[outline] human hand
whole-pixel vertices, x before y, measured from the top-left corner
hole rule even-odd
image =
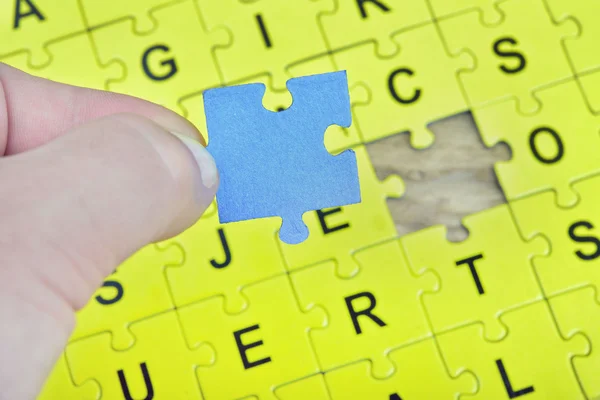
[[[35,398],[66,344],[75,324],[75,312],[84,306],[106,277],[123,261],[146,244],[172,237],[193,224],[210,204],[218,187],[218,175],[212,158],[198,140],[202,140],[197,130],[183,118],[165,108],[132,97],[68,86],[34,77],[0,63],[0,153],[4,156],[0,159],[0,339],[0,398],[14,400]],[[168,132],[178,133],[181,140]]]

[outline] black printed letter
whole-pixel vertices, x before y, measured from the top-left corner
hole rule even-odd
[[[514,68],[510,68],[502,64],[499,67],[501,70],[507,73],[516,73],[521,71],[525,68],[526,64],[526,60],[522,53],[516,51],[512,52],[508,51],[503,51],[500,47],[502,44],[507,43],[514,45],[518,44],[515,39],[506,37],[497,40],[493,45],[493,49],[496,54],[501,57],[516,57],[519,61],[519,65]]]
[[[351,296],[346,297],[345,300],[351,318],[356,332],[357,334],[361,334],[362,332],[360,325],[358,322],[358,317],[362,315],[369,317],[373,321],[380,327],[386,326],[385,322],[375,315],[370,312],[376,307],[376,300],[373,294],[369,292],[362,292]],[[352,302],[356,299],[361,297],[369,299],[370,304],[365,310],[355,311]]]
[[[405,74],[409,76],[413,76],[415,72],[407,68],[400,68],[393,71],[390,75],[388,79],[388,86],[390,93],[394,99],[398,102],[402,104],[409,104],[415,102],[420,98],[421,94],[421,89],[415,89],[412,97],[408,98],[402,98],[397,92],[394,84],[394,80],[397,75],[401,74]]]
[[[271,358],[267,357],[253,362],[249,362],[246,352],[249,349],[263,345],[263,341],[261,340],[251,343],[247,344],[243,344],[241,340],[241,336],[245,333],[256,330],[260,329],[258,324],[250,327],[239,330],[234,332],[234,337],[245,369],[247,369],[261,365],[266,363],[271,362]]]
[[[564,148],[563,143],[560,137],[556,131],[549,127],[540,127],[531,132],[529,139],[529,144],[532,152],[536,159],[543,163],[547,164],[551,164],[557,162],[561,160],[564,154]],[[548,133],[554,140],[556,144],[556,152],[555,156],[550,158],[546,158],[540,154],[537,148],[536,144],[536,140],[537,136],[542,133]]]
[[[510,399],[512,399],[534,392],[534,386],[529,386],[524,388],[517,391],[513,390],[512,386],[505,369],[503,363],[501,359],[497,359],[496,364],[499,371],[507,393]]]
[[[45,18],[39,10],[33,3],[31,0],[15,0],[16,2],[15,9],[15,13],[13,27],[15,29],[19,28],[21,18],[28,17],[26,16],[34,15],[41,21],[45,21]],[[21,1],[27,4],[29,8],[29,11],[22,13],[21,8]]]
[[[317,210],[316,212],[321,226],[324,234],[328,234],[351,227],[349,223],[344,223],[336,226],[330,227],[327,224],[325,217],[332,214],[338,213],[343,211],[342,208],[335,208],[325,211],[321,210]]]
[[[111,287],[117,290],[114,297],[108,299],[101,296],[100,294],[95,297],[95,300],[99,303],[103,305],[108,305],[113,304],[119,301],[123,296],[124,290],[121,284],[117,281],[112,280],[108,280],[103,283],[103,287]]]
[[[262,17],[260,14],[256,14],[255,18],[258,24],[262,37],[267,48],[271,48],[272,46],[270,35],[269,35]]]
[[[144,400],[151,400],[154,398],[153,385],[146,366],[146,362],[140,364],[146,388],[147,394]],[[123,370],[120,370],[117,372],[123,393],[126,400],[135,400],[131,396],[126,379],[125,378]]]
[[[479,294],[484,294],[485,292],[479,277],[475,265],[475,261],[483,258],[483,254],[479,254],[462,260],[456,261],[456,266],[461,266],[459,265],[467,264],[469,268],[471,274],[474,280]]]
[[[144,53],[142,57],[142,67],[145,73],[150,79],[158,81],[162,81],[167,79],[173,76],[177,71],[177,66],[174,58],[170,58],[162,61],[160,63],[161,66],[169,66],[169,71],[161,75],[155,74],[150,70],[148,63],[148,59],[151,53],[159,50],[163,52],[166,52],[170,50],[167,46],[163,45],[156,45],[147,49]]]
[[[388,6],[377,0],[357,0],[357,4],[359,8],[361,15],[363,19],[367,18],[368,16],[366,12],[364,3],[368,2],[373,4],[385,12],[389,12],[391,10]]]
[[[390,395],[388,400],[402,400],[402,398],[396,393],[394,393]]]
[[[579,228],[586,228],[589,230],[594,229],[594,226],[588,221],[579,221],[572,224],[569,228],[568,233],[570,238],[574,241],[580,243],[591,243],[595,244],[596,248],[595,252],[590,254],[586,254],[579,250],[575,251],[575,254],[581,259],[587,261],[593,260],[600,257],[600,240],[596,237],[591,235],[589,236],[577,235],[575,231]]]
[[[231,262],[231,257],[232,259],[231,253],[227,239],[224,232],[222,228],[219,228],[218,231],[219,237],[224,251],[225,257],[225,261],[221,262],[216,261],[214,258],[210,260],[211,265],[215,268],[219,269],[227,267]]]

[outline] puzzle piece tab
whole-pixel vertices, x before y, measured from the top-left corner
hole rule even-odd
[[[52,62],[42,68],[34,68],[30,67],[27,53],[21,52],[0,59],[0,61],[33,75],[63,83],[100,90],[104,90],[108,79],[121,77],[125,72],[120,64],[114,63],[103,67],[98,65],[88,33],[83,33],[47,44],[47,50],[52,56]],[[77,54],[77,62],[73,62],[73,54]]]
[[[166,265],[181,265],[184,260],[184,255],[181,249],[175,245],[167,251],[161,252],[153,245],[148,245],[137,252],[118,267],[116,271],[105,280],[103,286],[97,290],[86,306],[77,313],[77,321],[75,329],[70,338],[71,342],[85,337],[104,332],[111,332],[112,341],[112,348],[122,350],[130,347],[135,340],[129,331],[129,326],[136,321],[164,312],[174,307],[164,274]]]
[[[308,399],[313,400],[330,400],[330,398],[324,378],[322,374],[317,374],[288,384],[282,385],[275,389],[275,394],[278,400],[304,400]]]
[[[577,201],[577,196],[570,187],[573,182],[587,176],[600,172],[600,119],[589,112],[579,89],[574,80],[570,80],[535,93],[542,105],[535,114],[527,115],[519,114],[515,100],[503,102],[474,110],[473,114],[485,143],[489,148],[503,140],[511,146],[512,158],[509,162],[500,162],[495,165],[495,170],[507,199],[512,200],[545,190],[552,189],[557,191],[559,204],[563,206],[574,205]]]
[[[545,301],[540,301],[506,313],[500,318],[507,325],[508,335],[503,340],[496,342],[489,342],[484,339],[483,328],[480,323],[447,332],[437,336],[443,358],[449,369],[451,375],[455,376],[466,370],[472,372],[478,379],[479,389],[472,399],[503,400],[516,398],[531,399],[565,399],[576,400],[585,398],[582,392],[572,367],[571,360],[572,356],[588,354],[591,349],[590,344],[583,335],[578,335],[567,341],[563,340],[558,331]]]
[[[110,334],[104,333],[71,343],[66,350],[66,357],[76,383],[80,384],[88,380],[95,380],[102,390],[102,399],[203,399],[194,371],[198,366],[209,365],[214,362],[213,355],[209,346],[204,346],[198,349],[189,349],[182,334],[175,311],[171,311],[133,324],[131,330],[136,339],[135,344],[127,350],[117,352],[111,348]]]
[[[591,285],[553,297],[549,300],[551,308],[562,336],[567,339],[579,333],[584,334],[591,342],[593,347],[600,343],[600,306],[597,289]],[[573,365],[577,376],[588,399],[596,399],[600,397],[600,383],[597,378],[597,374],[600,367],[600,352],[592,351],[588,357],[577,357],[573,359]]]
[[[291,273],[291,278],[301,306],[307,309],[316,306],[322,307],[328,312],[328,323],[325,328],[311,330],[311,338],[322,370],[326,371],[360,360],[370,359],[373,363],[373,375],[380,379],[389,376],[394,372],[394,366],[387,357],[388,352],[395,348],[424,338],[430,335],[428,324],[419,299],[421,292],[434,290],[436,283],[433,274],[418,278],[410,272],[399,243],[393,240],[361,251],[354,255],[359,266],[358,272],[353,278],[342,278],[337,275],[337,266],[335,262],[327,262]]]
[[[456,399],[461,395],[474,394],[477,389],[477,381],[471,373],[463,372],[456,378],[452,378],[448,375],[433,338],[421,341],[393,351],[388,356],[396,366],[397,370],[393,376],[383,380],[374,378],[371,374],[371,362],[361,362],[325,373],[325,378],[333,399],[387,399],[391,400],[406,399]]]
[[[561,40],[569,36],[575,36],[578,32],[576,24],[572,21],[567,21],[558,27],[553,23],[542,0],[506,0],[497,5],[504,14],[502,22],[492,26],[481,25],[479,12],[473,11],[440,21],[439,25],[451,55],[466,51],[471,52],[476,59],[476,67],[471,71],[463,71],[459,75],[471,106],[480,106],[490,102],[513,97],[517,98],[521,112],[530,112],[540,107],[530,93],[536,89],[570,77],[572,73],[566,56],[563,51]]]
[[[95,400],[99,398],[100,393],[100,389],[95,382],[87,382],[80,386],[76,386],[73,382],[64,354],[61,354],[52,371],[47,379],[41,392],[36,400],[76,399],[79,400]]]
[[[218,295],[225,295],[225,312],[232,313],[240,312],[248,306],[247,302],[240,292],[244,286],[266,279],[285,272],[284,262],[279,250],[276,237],[279,221],[275,219],[265,219],[246,221],[224,225],[218,224],[218,217],[216,213],[210,216],[201,218],[198,222],[181,234],[158,245],[162,248],[175,244],[177,248],[181,248],[185,255],[184,262],[180,265],[167,268],[165,274],[177,307]]]
[[[113,61],[119,61],[126,70],[126,76],[122,80],[108,82],[106,87],[110,90],[135,96],[163,105],[174,111],[181,113],[178,102],[180,98],[203,89],[221,84],[219,72],[213,62],[211,50],[214,44],[227,42],[226,32],[222,29],[213,33],[222,35],[208,35],[203,29],[193,1],[185,1],[155,11],[151,14],[158,22],[158,28],[146,34],[136,34],[133,29],[133,20],[128,19],[106,25],[92,31],[92,36],[98,52],[101,63],[106,64]]]
[[[551,190],[509,203],[522,236],[527,240],[539,235],[547,238],[553,248],[548,256],[535,258],[533,264],[545,294],[550,297],[566,290],[588,285],[600,286],[600,214],[597,209],[600,202],[600,175],[576,182],[573,187],[579,195],[579,202],[571,208],[557,208],[555,194]]]
[[[240,398],[254,395],[261,399],[276,399],[273,390],[276,386],[315,374],[319,371],[310,343],[307,332],[308,328],[326,325],[326,317],[323,312],[313,311],[308,314],[302,313],[299,309],[287,276],[283,275],[244,288],[244,293],[249,300],[249,307],[242,313],[234,315],[223,314],[223,302],[221,298],[214,298],[183,307],[178,310],[186,338],[190,344],[209,344],[214,350],[216,361],[211,367],[198,367],[197,372],[203,393],[207,399],[216,398]]]
[[[290,2],[275,0],[198,0],[200,10],[209,30],[225,27],[231,32],[231,46],[216,48],[215,53],[218,64],[226,82],[238,81],[267,72],[273,76],[273,88],[284,90],[287,77],[286,69],[290,65],[327,52],[327,47],[321,33],[317,20],[318,13],[333,9],[333,0],[301,0]]]
[[[463,13],[467,11],[475,9],[482,13],[481,18],[483,23],[487,25],[498,23],[502,20],[503,16],[502,12],[496,7],[504,0],[428,0],[432,8],[434,15],[438,18],[451,17],[457,14]]]
[[[582,0],[544,0],[547,4],[554,19],[559,23],[571,18],[577,21],[581,28],[581,35],[573,40],[565,40],[565,46],[567,54],[572,63],[576,73],[581,73],[596,68],[600,67],[600,55],[597,49],[597,44],[600,39],[600,25],[598,25],[596,17],[600,14],[600,2],[596,1]]]
[[[78,0],[9,0],[1,2],[0,9],[0,58],[15,52],[28,51],[28,66],[39,68],[48,65],[52,59],[51,54],[46,50],[46,45],[74,34],[85,32],[86,28],[79,7]]]
[[[403,32],[390,39],[400,47],[397,54],[384,58],[377,54],[374,44],[369,43],[334,53],[334,60],[338,68],[347,70],[350,87],[361,86],[369,93],[368,98],[358,102],[355,96],[356,90],[351,91],[354,115],[364,142],[370,142],[402,132],[411,132],[411,145],[416,148],[427,148],[434,140],[433,134],[428,130],[428,124],[436,120],[465,111],[468,107],[464,98],[456,75],[459,70],[470,66],[473,61],[466,55],[454,59],[448,55],[434,25],[430,24]]]
[[[350,106],[345,71],[289,79],[288,84],[293,100],[292,107],[280,112],[272,112],[262,107],[262,100],[265,90],[264,84],[252,84],[213,89],[204,92],[204,101],[209,140],[208,150],[214,157],[220,172],[220,184],[216,197],[221,223],[275,216],[280,216],[283,221],[279,234],[281,241],[292,244],[300,243],[308,237],[308,230],[301,217],[307,211],[358,203],[361,199],[356,160],[353,150],[347,150],[335,156],[328,153],[323,143],[324,133],[328,126],[336,124],[347,128],[351,123]]]
[[[331,13],[324,13],[319,17],[330,49],[334,50],[354,45],[375,39],[377,43],[377,52],[382,55],[391,55],[397,52],[397,44],[389,38],[396,32],[431,21],[431,17],[425,1],[401,0],[362,0],[356,1],[336,0],[336,9]]]
[[[129,0],[125,1],[119,0],[80,0],[83,12],[89,27],[93,28],[125,18],[134,18],[134,31],[139,33],[148,32],[156,28],[157,21],[155,21],[151,14],[154,10],[180,1],[182,0]]]
[[[498,315],[509,310],[542,298],[542,293],[537,282],[531,261],[532,256],[549,252],[549,245],[541,237],[532,243],[524,242],[515,225],[507,205],[502,205],[464,218],[463,224],[469,232],[469,237],[464,242],[449,242],[446,238],[447,228],[441,225],[432,227],[405,236],[401,239],[409,264],[418,274],[432,269],[439,277],[441,285],[439,293],[423,295],[423,302],[435,332],[438,333],[471,323],[481,321],[485,328],[485,337],[489,340],[497,340],[506,335],[505,326],[498,321]]]
[[[385,200],[390,197],[398,198],[404,193],[404,184],[399,176],[389,176],[382,183],[378,180],[365,147],[361,146],[352,148],[356,155],[359,179],[361,183],[361,203],[342,207],[319,210],[305,214],[303,219],[308,227],[310,234],[306,241],[300,244],[292,245],[281,243],[281,247],[288,269],[292,271],[299,268],[318,263],[324,260],[337,260],[341,269],[340,274],[349,277],[356,273],[356,265],[352,257],[352,253],[357,250],[392,238],[397,235],[396,229]],[[352,269],[344,270],[345,266]]]
[[[583,93],[589,108],[592,113],[596,114],[600,114],[600,67],[599,69],[593,70],[578,77]]]

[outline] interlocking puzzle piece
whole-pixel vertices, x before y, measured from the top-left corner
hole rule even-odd
[[[299,311],[287,274],[245,287],[243,291],[249,300],[249,307],[242,313],[234,315],[223,314],[223,299],[218,297],[200,302],[178,309],[184,333],[189,343],[201,345],[210,343],[216,358],[214,365],[205,368],[199,366],[197,373],[202,391],[206,398],[240,398],[253,395],[261,399],[275,399],[274,388],[279,385],[318,373],[317,363],[310,344],[307,331],[311,327],[324,326],[326,322],[326,314],[318,311],[311,311],[308,315]]]
[[[308,310],[316,306],[324,308],[328,314],[328,325],[322,329],[311,330],[311,339],[322,370],[327,371],[360,360],[370,359],[373,363],[373,375],[378,378],[384,378],[394,373],[394,366],[387,356],[390,350],[431,335],[426,318],[420,303],[420,294],[424,291],[433,291],[437,283],[433,274],[427,274],[422,277],[417,277],[411,273],[398,241],[390,241],[361,251],[355,254],[355,259],[359,266],[359,272],[351,279],[338,276],[336,262],[326,262],[319,265],[293,272],[291,278],[301,306]]]
[[[246,221],[224,225],[218,223],[217,213],[209,217],[205,217],[181,234],[167,241],[160,243],[161,248],[174,246],[182,249],[186,257],[181,265],[166,268],[166,277],[177,307],[218,295],[225,295],[225,313],[238,313],[248,307],[247,299],[240,293],[243,287],[256,282],[264,280],[285,272],[284,262],[279,250],[275,234],[280,221],[273,219],[265,219]]]
[[[502,400],[522,397],[528,399],[584,399],[571,364],[572,356],[590,353],[590,344],[583,335],[577,335],[567,342],[560,336],[545,301],[540,301],[509,312],[500,317],[507,326],[508,334],[502,341],[490,342],[484,339],[483,328],[480,323],[447,332],[436,337],[443,357],[452,377],[466,370],[470,371],[478,378],[479,388],[473,399]]]
[[[71,343],[66,350],[66,357],[76,383],[81,384],[89,380],[95,380],[102,390],[102,399],[203,399],[194,371],[197,367],[214,363],[213,354],[209,346],[193,349],[188,348],[179,326],[177,316],[173,310],[135,323],[131,326],[131,330],[136,339],[135,344],[123,351],[116,351],[111,348],[110,333],[104,333]]]
[[[129,0],[125,1],[119,0],[80,0],[83,12],[86,18],[87,25],[92,28],[116,21],[128,17],[134,19],[134,31],[139,32],[148,32],[156,28],[157,22],[151,14],[155,9],[182,1],[183,0]]]
[[[562,336],[567,340],[577,334],[582,334],[586,336],[593,347],[600,342],[600,310],[597,289],[591,285],[553,297],[549,299],[551,309],[553,313]],[[597,374],[600,367],[600,352],[592,351],[588,357],[574,357],[573,366],[587,398],[596,399],[600,397],[600,383],[597,378]]]
[[[378,180],[367,151],[364,146],[353,147],[356,155],[359,179],[361,183],[361,203],[344,207],[325,209],[305,214],[303,219],[308,227],[310,234],[307,240],[300,244],[292,245],[281,243],[282,252],[286,261],[287,268],[291,271],[310,265],[333,259],[337,260],[340,268],[339,274],[346,277],[352,276],[358,271],[352,255],[354,251],[395,237],[398,234],[386,203],[386,198],[400,198],[404,192],[404,184],[401,178],[395,175],[389,176],[382,182]]]
[[[351,91],[351,99],[354,105],[353,112],[364,142],[369,142],[398,133],[409,131],[411,135],[411,145],[416,148],[427,148],[433,141],[433,135],[426,126],[431,122],[464,111],[468,108],[460,87],[456,74],[459,69],[470,67],[472,61],[468,55],[463,54],[458,58],[449,57],[434,25],[430,24],[397,34],[391,38],[401,48],[397,54],[384,58],[376,53],[374,44],[370,43],[354,47],[334,54],[334,60],[337,67],[348,71],[350,87],[361,86],[370,94],[368,99],[355,97],[356,91]]]
[[[287,384],[279,386],[275,390],[275,395],[278,400],[304,400],[308,399],[313,400],[330,400],[330,398],[324,378],[322,374],[318,374]]]
[[[487,103],[513,97],[517,98],[521,112],[529,112],[540,107],[531,94],[533,90],[556,82],[571,77],[572,73],[565,53],[562,48],[562,40],[569,36],[576,36],[578,32],[577,26],[571,19],[558,26],[553,23],[542,0],[507,0],[497,5],[505,15],[501,23],[489,26],[481,25],[478,11],[469,12],[438,22],[450,54],[458,54],[462,52],[471,52],[476,59],[476,67],[471,71],[460,71],[459,76],[471,106],[480,106]]]
[[[30,67],[27,53],[17,53],[0,59],[0,61],[33,75],[63,83],[100,90],[105,90],[107,77],[117,78],[124,75],[124,71],[119,63],[114,63],[104,66],[98,65],[88,33],[83,33],[50,43],[47,47],[48,51],[52,56],[52,62],[40,68]],[[73,54],[77,54],[77,63],[73,59]]]
[[[597,23],[596,16],[600,15],[600,2],[596,1],[582,0],[544,0],[547,4],[551,14],[556,22],[561,23],[568,19],[573,19],[579,24],[581,31],[581,35],[574,40],[565,40],[564,44],[569,58],[573,64],[576,73],[581,73],[594,68],[600,67],[600,56],[597,50],[597,44],[600,39],[600,27]]]
[[[534,301],[540,300],[542,296],[530,259],[535,255],[550,253],[550,245],[540,237],[532,242],[524,242],[520,235],[507,205],[501,205],[467,217],[463,219],[463,224],[470,236],[462,242],[448,242],[447,237],[447,228],[442,225],[435,226],[404,236],[401,240],[408,262],[415,272],[420,273],[431,270],[437,274],[441,283],[439,293],[423,295],[423,302],[435,333],[438,333],[478,321],[482,322],[485,329],[485,337],[489,340],[498,340],[507,334],[505,327],[498,319],[499,314]]]
[[[374,378],[371,374],[371,362],[361,362],[325,373],[326,382],[334,399],[388,399],[392,400],[405,399],[456,399],[461,395],[474,394],[477,389],[477,380],[470,372],[464,371],[456,378],[450,377],[438,352],[434,339],[427,339],[393,351],[388,356],[398,369],[391,377],[382,380]]]
[[[390,39],[393,34],[402,30],[432,21],[426,1],[398,0],[360,0],[356,1],[336,0],[336,9],[331,13],[326,12],[320,15],[319,19],[322,26],[330,49],[334,50],[354,45],[375,39],[377,43],[377,52],[382,55],[394,55],[398,50],[397,43]]]
[[[284,90],[288,78],[286,70],[289,65],[328,52],[317,21],[318,14],[334,7],[333,0],[302,0],[290,2],[283,2],[279,0],[198,0],[201,12],[209,30],[225,27],[231,32],[232,44],[225,48],[216,48],[215,53],[218,64],[226,82],[238,81],[267,72],[271,72],[274,89]]]
[[[568,206],[577,203],[577,196],[571,188],[571,183],[593,174],[600,172],[600,119],[589,112],[579,89],[574,79],[535,93],[542,105],[536,113],[525,115],[519,113],[516,102],[512,100],[474,110],[473,114],[485,144],[490,147],[502,141],[509,143],[513,155],[510,161],[496,163],[495,169],[499,181],[508,200],[524,197],[544,190],[553,189],[557,191],[559,205]]]
[[[262,84],[249,84],[208,90],[203,94],[209,139],[208,149],[214,157],[220,172],[220,184],[216,197],[221,223],[275,216],[281,216],[283,221],[278,237],[286,243],[298,244],[308,237],[308,230],[302,220],[302,214],[308,211],[356,203],[361,201],[355,154],[351,149],[334,156],[328,153],[323,143],[324,132],[328,126],[336,124],[347,128],[351,123],[350,106],[345,71],[335,72],[290,79],[287,84],[293,98],[292,107],[280,112],[272,112],[262,107],[262,98],[266,87]]]
[[[498,4],[506,0],[428,0],[432,8],[432,13],[438,18],[451,17],[456,14],[463,13],[470,10],[476,9],[480,11],[483,24],[490,25],[500,22],[503,17],[502,11],[498,10]]]
[[[583,74],[578,77],[583,93],[589,108],[592,113],[596,114],[600,114],[600,69],[596,69],[588,73]]]
[[[47,379],[42,390],[36,400],[74,399],[83,400],[94,400],[99,398],[100,392],[100,388],[93,382],[87,382],[80,386],[76,386],[73,382],[64,354],[61,354],[54,367],[50,375]]]
[[[575,206],[568,208],[557,207],[555,194],[551,190],[509,203],[518,226],[524,238],[528,241],[538,235],[545,237],[551,244],[552,249],[548,257],[535,258],[533,262],[536,272],[546,296],[552,296],[569,289],[589,285],[600,287],[600,215],[597,208],[600,203],[600,174],[573,184],[574,189],[579,195],[580,200]]]
[[[28,55],[28,66],[39,68],[49,64],[53,58],[46,49],[46,45],[55,41],[77,33],[85,32],[86,28],[78,4],[78,0],[8,0],[2,2],[0,10],[0,58],[15,52],[26,51]]]
[[[108,82],[106,87],[110,90],[143,98],[162,105],[181,113],[178,103],[180,98],[205,88],[221,84],[220,75],[213,61],[211,49],[214,44],[227,42],[225,30],[218,30],[209,35],[202,28],[196,7],[192,1],[186,1],[156,10],[152,15],[158,22],[157,28],[149,33],[137,35],[133,29],[133,20],[127,19],[92,30],[92,36],[102,64],[118,60],[126,70],[126,76],[122,80]]]
[[[129,348],[135,341],[129,329],[130,325],[134,322],[168,310],[174,307],[165,276],[165,267],[170,264],[181,265],[184,261],[183,251],[178,246],[173,246],[166,251],[161,252],[153,245],[148,245],[137,252],[118,267],[116,271],[105,280],[103,286],[97,290],[86,306],[77,313],[77,322],[76,327],[70,338],[70,342],[89,336],[103,332],[112,332],[112,348],[118,350]]]

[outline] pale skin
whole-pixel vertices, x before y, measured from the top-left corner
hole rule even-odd
[[[174,236],[195,223],[213,199],[218,186],[218,176],[213,160],[203,147],[204,143],[197,129],[183,118],[160,106],[132,97],[74,87],[34,77],[0,63],[0,234],[0,399],[35,399],[67,342],[75,323],[75,312],[82,308],[107,276],[123,261],[145,245]]]

